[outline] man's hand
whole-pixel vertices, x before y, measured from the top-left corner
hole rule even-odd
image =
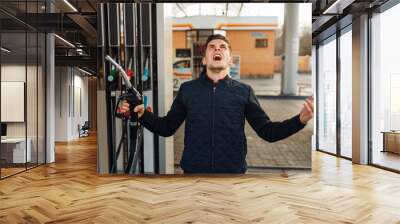
[[[130,111],[129,106],[130,106],[128,102],[126,100],[121,103],[121,104],[118,108],[118,113],[122,113],[123,114],[127,117],[129,117],[131,112]],[[144,106],[142,103],[134,108],[134,112],[137,113],[138,113],[138,118],[140,118],[144,113]]]
[[[313,118],[314,112],[314,101],[313,97],[309,97],[305,102],[303,107],[300,113],[300,120],[303,124],[307,124],[307,122]]]

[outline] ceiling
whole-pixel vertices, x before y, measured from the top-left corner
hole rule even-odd
[[[312,4],[312,16],[312,27],[313,43],[317,43],[322,40],[330,36],[335,33],[339,29],[341,29],[351,24],[353,17],[356,17],[363,13],[367,13],[369,11],[373,11],[387,2],[389,0],[309,0]]]
[[[96,66],[96,58],[97,16],[96,9],[98,0],[47,0],[47,7],[45,0],[0,0],[0,22],[2,33],[2,45],[13,51],[6,55],[11,61],[25,59],[25,55],[29,60],[34,54],[37,49],[35,45],[30,43],[31,35],[27,35],[28,46],[25,42],[25,35],[19,34],[28,29],[28,32],[52,32],[58,35],[55,39],[55,43],[56,65],[61,64],[71,65],[73,60],[75,66],[79,66],[88,70],[95,70]]]
[[[45,0],[0,0],[0,23],[2,26],[2,31],[9,29],[15,32],[24,28],[30,27],[50,32],[55,32],[68,41],[82,49],[86,55],[91,55],[96,47],[97,25],[97,16],[96,11],[97,3],[102,2],[113,2],[113,0],[47,0],[50,4],[50,8],[45,6]],[[313,38],[326,35],[327,31],[334,32],[335,26],[337,24],[345,18],[350,16],[350,22],[352,17],[362,12],[376,8],[389,0],[286,0],[286,2],[308,3],[312,3],[312,26]],[[274,3],[281,2],[282,4],[283,0],[250,0],[247,2],[258,2],[253,4],[230,1],[226,3],[192,3],[188,0],[172,0],[172,12],[175,17],[184,17],[204,15],[231,16],[266,16],[274,13],[283,12],[283,3],[280,8]],[[56,38],[57,54],[65,54],[68,44]],[[148,0],[136,0],[136,2],[148,2]],[[135,0],[121,0],[119,1],[132,2]],[[49,14],[47,13],[51,7],[53,13]],[[262,4],[259,2],[268,2],[272,4]],[[169,0],[163,0],[163,2],[169,2]],[[303,8],[300,13],[304,13]]]
[[[175,17],[182,17],[204,15],[233,16],[265,16],[269,9],[276,6],[276,4],[252,4],[228,1],[227,3],[187,3],[191,1],[180,1],[183,3],[173,3],[172,12]],[[315,34],[326,28],[322,25],[327,23],[332,19],[336,19],[341,17],[341,15],[346,14],[346,10],[352,9],[352,11],[361,11],[369,7],[374,7],[381,4],[387,0],[299,0],[289,2],[297,2],[312,3],[313,22],[317,22],[314,27]],[[65,13],[76,13],[74,9],[78,11],[80,18],[71,18],[71,16],[63,18],[59,21],[71,26],[64,26],[65,29],[69,28],[78,29],[86,27],[86,33],[82,32],[85,36],[94,34],[88,31],[96,29],[96,13],[97,3],[102,2],[114,2],[110,0],[48,0],[56,13],[62,12]],[[0,0],[0,7],[16,14],[25,12],[34,13],[46,13],[45,0]],[[336,7],[340,13],[322,14],[334,4],[338,2],[339,7]],[[283,0],[269,0],[268,2],[283,2]],[[91,25],[93,29],[87,29],[88,25]],[[78,20],[82,24],[76,24],[73,26]],[[88,40],[94,39],[92,35]],[[256,2],[265,2],[263,1],[253,1]],[[137,0],[138,2],[145,0]],[[80,30],[85,32],[85,29]],[[169,2],[167,0],[162,2]],[[176,2],[181,0],[174,0]],[[280,9],[274,10],[279,11]]]

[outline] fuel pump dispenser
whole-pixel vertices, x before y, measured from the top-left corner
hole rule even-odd
[[[158,101],[156,68],[156,52],[153,48],[154,38],[156,39],[155,30],[152,21],[156,8],[152,3],[99,3],[98,18],[98,45],[97,49],[99,74],[98,78],[97,101],[99,105],[97,111],[98,124],[102,127],[98,128],[98,173],[154,174],[158,172],[158,137],[140,125],[136,112],[127,118],[117,110],[119,104],[125,100],[129,102],[132,112],[135,105],[145,104],[147,110],[157,113]]]

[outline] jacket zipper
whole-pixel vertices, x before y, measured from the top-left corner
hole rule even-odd
[[[215,139],[214,129],[215,131],[215,100],[216,84],[213,84],[213,94],[212,111],[212,144],[211,161],[211,168],[214,169],[214,155],[215,141],[214,137]]]

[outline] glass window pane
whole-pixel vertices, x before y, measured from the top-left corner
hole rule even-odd
[[[320,46],[318,50],[318,67],[319,65],[318,74],[318,111],[317,109],[319,118],[318,123],[318,149],[332,153],[336,153],[336,41],[335,39]]]
[[[33,27],[26,26],[23,22],[16,20],[1,12],[0,17],[3,21],[0,25],[0,44],[2,48],[0,61],[1,71],[1,105],[2,139],[0,151],[0,156],[1,178],[8,176],[35,166],[39,163],[44,163],[45,159],[45,78],[44,74],[45,70],[45,35],[37,32]],[[45,0],[36,1],[1,1],[0,6],[15,14],[23,20],[26,19],[30,20],[39,18],[33,14],[45,12]],[[36,23],[39,21],[30,21]]]
[[[30,152],[30,157],[28,164],[27,163],[28,168],[33,167],[37,165],[37,133],[38,129],[37,122],[37,102],[37,81],[38,69],[37,65],[38,61],[38,48],[37,50],[38,42],[38,37],[36,32],[27,32],[27,47],[28,51],[27,71],[27,80],[26,84],[27,92],[26,97],[27,109],[27,139],[31,153]]]
[[[39,38],[38,45],[38,80],[37,78],[38,84],[38,106],[37,104],[38,110],[38,164],[42,164],[45,163],[45,61],[46,57],[45,46],[46,40],[44,34],[40,33],[38,37]]]
[[[8,50],[1,50],[1,123],[6,126],[1,142],[1,154],[2,178],[25,170],[26,161],[30,162],[30,148],[26,141],[25,103],[26,79],[26,72],[27,68],[26,63],[26,33],[19,32],[21,33],[1,33],[1,47]]]
[[[27,141],[31,152],[30,156],[30,160],[27,164],[28,169],[29,168],[37,166],[38,162],[38,64],[39,60],[38,55],[38,47],[39,43],[38,34],[35,30],[27,29],[27,74],[26,87],[27,91],[26,98],[27,130]],[[27,2],[26,12],[32,15],[39,12],[39,4],[36,0],[35,2]],[[32,21],[32,23],[38,23],[38,19],[37,15],[32,17],[28,17],[28,19],[37,21]]]
[[[400,3],[392,8],[380,14],[375,15],[372,19],[372,65],[372,78],[371,82],[372,88],[371,106],[372,134],[372,163],[393,169],[400,170],[400,105],[398,97],[400,94],[400,64],[398,58],[398,53],[400,49],[398,42],[400,38],[400,33],[392,27],[397,27],[397,24],[400,19]]]
[[[340,66],[341,70],[340,77],[340,109],[341,131],[341,148],[341,155],[347,157],[352,158],[352,34],[351,30],[343,34],[340,38]]]

